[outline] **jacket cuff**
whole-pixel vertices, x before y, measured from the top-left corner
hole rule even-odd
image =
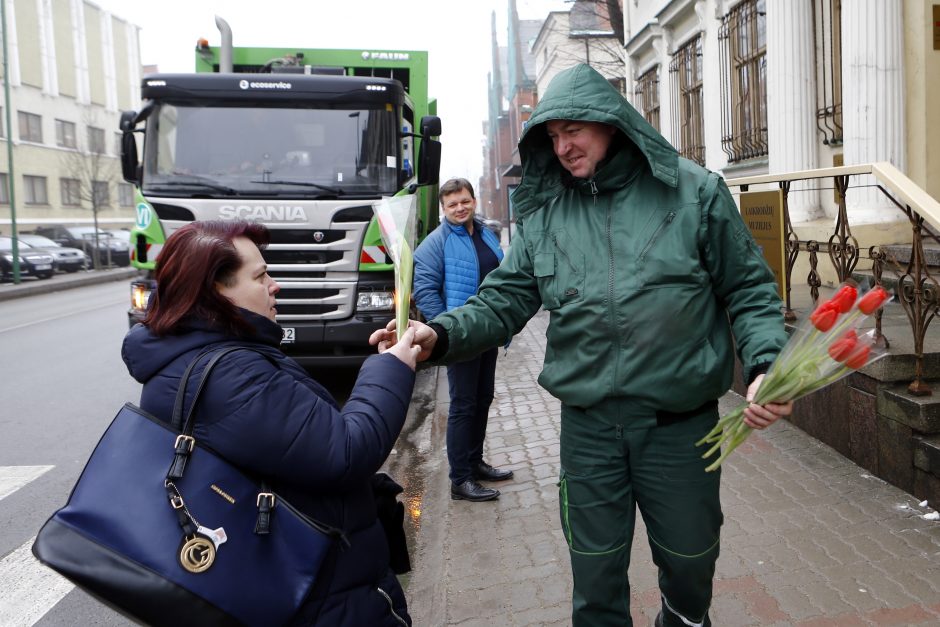
[[[769,370],[773,362],[768,362],[757,364],[753,366],[747,376],[745,383],[749,386],[758,376],[762,374],[766,374]]]
[[[430,356],[429,357],[429,361],[438,361],[448,352],[449,346],[449,338],[446,330],[442,325],[432,322],[427,324],[437,335],[437,340]]]

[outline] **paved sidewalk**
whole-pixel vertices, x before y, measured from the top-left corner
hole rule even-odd
[[[889,485],[783,421],[765,432],[753,434],[724,464],[722,495],[725,518],[711,616],[715,626],[773,626],[940,625],[940,522],[923,518],[928,511],[912,496]],[[446,372],[438,369],[437,406],[429,427],[424,495],[407,495],[420,523],[407,595],[415,626],[508,627],[570,625],[570,578],[567,548],[560,530],[557,506],[559,403],[535,383],[543,360],[547,314],[541,311],[498,359],[496,396],[489,421],[486,457],[492,464],[515,470],[515,480],[497,485],[503,494],[496,502],[474,503],[450,500],[444,437],[448,399]],[[639,516],[630,572],[633,593],[632,612],[636,626],[650,625],[659,607],[659,594],[642,523]],[[731,394],[722,399],[723,410],[733,407],[741,398]]]

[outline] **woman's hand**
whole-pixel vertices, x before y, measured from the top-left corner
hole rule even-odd
[[[414,372],[421,348],[414,343],[415,329],[409,326],[403,335],[400,341],[390,346],[385,342],[379,343],[379,353],[389,352],[413,370]]]
[[[436,332],[426,324],[413,320],[409,320],[409,331],[413,331],[413,344],[419,347],[417,358],[418,363],[428,359],[435,346],[438,337]],[[390,349],[397,344],[396,322],[393,318],[384,329],[379,329],[372,333],[369,339],[369,344],[377,346],[380,353]]]
[[[792,413],[792,401],[784,403],[778,403],[770,402],[763,405],[752,403],[757,391],[765,375],[761,374],[751,383],[747,390],[746,399],[750,404],[744,411],[744,421],[747,426],[753,429],[763,429],[771,425],[779,419]]]

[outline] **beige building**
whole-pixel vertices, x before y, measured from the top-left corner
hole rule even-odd
[[[93,218],[92,206],[97,204],[99,220],[106,226],[131,226],[133,222],[134,188],[123,181],[120,173],[118,124],[121,110],[139,109],[141,69],[138,34],[139,28],[85,0],[0,0],[6,3],[8,67],[11,103],[8,129],[6,105],[0,100],[0,136],[0,232],[10,234],[11,208],[8,186],[9,172],[6,141],[13,140],[13,199],[18,229],[25,230],[44,223],[89,224]]]
[[[570,11],[555,11],[548,14],[543,23],[537,37],[531,47],[531,53],[535,60],[536,93],[543,93],[553,78],[561,71],[579,63],[587,63],[607,78],[622,93],[624,88],[624,52],[610,22],[604,2],[574,2]]]

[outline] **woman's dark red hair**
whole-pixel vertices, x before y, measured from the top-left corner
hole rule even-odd
[[[161,336],[177,332],[187,319],[199,319],[209,322],[214,328],[239,336],[249,335],[253,329],[244,319],[235,305],[217,290],[216,283],[228,284],[243,263],[233,243],[234,238],[246,237],[263,250],[270,240],[267,228],[260,224],[244,221],[196,221],[181,227],[168,238],[158,257],[155,275],[158,287],[151,297],[144,323],[154,334]]]

